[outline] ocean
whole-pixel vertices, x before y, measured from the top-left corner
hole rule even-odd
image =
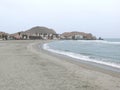
[[[90,62],[100,64],[106,65],[112,67],[114,67],[120,69],[120,39],[106,39],[104,40],[66,40],[54,41],[43,45],[43,47],[44,49],[49,51],[52,52],[68,56],[74,58],[78,59],[79,60]]]

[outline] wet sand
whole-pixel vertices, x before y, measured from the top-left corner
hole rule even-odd
[[[76,62],[69,58],[65,57],[61,55],[56,55],[50,52],[45,51],[41,48],[39,49],[38,45],[41,44],[41,45],[46,42],[50,42],[48,41],[44,41],[34,40],[36,41],[29,40],[25,40],[21,41],[20,40],[16,41],[0,41],[0,90],[119,90],[120,88],[120,80],[119,73],[115,73],[101,69],[96,68],[98,67],[93,67],[89,65]]]

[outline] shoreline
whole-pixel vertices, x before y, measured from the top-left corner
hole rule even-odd
[[[72,60],[73,59],[62,55],[55,54],[44,50],[39,46],[41,46],[45,43],[51,42],[52,41],[38,40],[22,40],[16,41],[18,40],[14,41],[1,41],[0,54],[0,90],[49,90],[119,90],[120,86],[120,78],[116,76],[118,75],[115,73],[116,74],[109,72],[112,74],[106,73],[106,70],[94,67],[94,66],[82,63]]]
[[[73,52],[69,52],[69,50],[67,51],[61,50],[53,49],[48,45],[50,44],[44,44],[43,48],[45,49],[43,50],[46,50],[50,52],[55,53],[66,56],[70,57],[76,60],[77,61],[83,62],[87,62],[93,65],[96,65],[97,67],[97,65],[102,68],[102,67],[118,72],[120,72],[120,66],[118,62],[118,64],[113,62],[106,62],[101,60],[93,59],[89,58],[89,56],[82,54],[75,53]]]
[[[92,70],[99,71],[103,73],[108,74],[112,76],[114,76],[120,78],[120,69],[115,67],[110,66],[99,63],[91,62],[92,61],[87,61],[79,59],[74,58],[66,55],[53,52],[49,51],[50,50],[45,50],[43,47],[43,45],[47,43],[49,42],[47,42],[45,43],[45,42],[39,45],[38,43],[38,49],[39,49],[48,54],[61,59],[64,60],[68,61],[75,64],[80,66],[81,67]],[[51,40],[50,42],[52,42]]]

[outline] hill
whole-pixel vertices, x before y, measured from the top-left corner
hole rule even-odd
[[[77,38],[85,40],[96,40],[96,37],[94,36],[90,33],[80,32],[74,31],[72,32],[66,32],[62,33],[61,37],[62,36],[65,37],[67,39],[76,39]]]
[[[55,30],[47,28],[48,27],[43,27],[38,26],[34,27],[24,32],[25,33],[33,33],[31,34],[38,33],[43,33],[52,34],[56,34]]]

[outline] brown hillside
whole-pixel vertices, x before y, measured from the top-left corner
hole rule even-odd
[[[38,26],[34,27],[24,32],[27,33],[45,33],[52,34],[56,34],[56,32],[52,29],[51,29],[44,27],[43,27]]]

